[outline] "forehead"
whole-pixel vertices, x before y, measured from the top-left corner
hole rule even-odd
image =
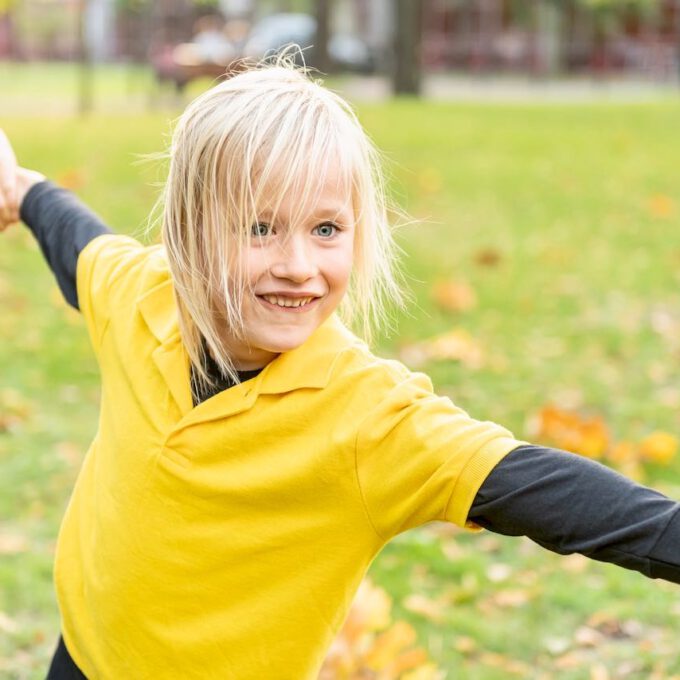
[[[256,210],[258,214],[274,215],[328,217],[342,216],[346,219],[352,215],[352,188],[349,173],[343,172],[332,165],[326,169],[317,172],[303,170],[295,175],[287,174],[281,169],[259,183],[256,192]]]

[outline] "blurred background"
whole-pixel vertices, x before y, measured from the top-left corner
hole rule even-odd
[[[8,64],[60,63],[81,65],[77,96],[81,111],[92,107],[95,65],[124,66],[127,70],[127,105],[154,86],[167,85],[180,92],[195,79],[219,77],[244,58],[257,59],[275,52],[289,42],[302,46],[306,63],[326,74],[356,74],[354,91],[363,96],[385,96],[391,93],[463,93],[470,83],[508,82],[535,83],[556,79],[587,86],[615,82],[672,86],[678,83],[680,67],[680,0],[153,0],[0,0],[0,63]],[[158,90],[146,98],[158,104]],[[6,107],[13,93],[2,92]],[[150,77],[140,82],[141,72]]]
[[[76,193],[116,231],[152,241],[144,228],[166,172],[162,164],[137,162],[166,148],[173,122],[189,100],[243,63],[275,52],[292,41],[302,47],[305,62],[326,74],[325,83],[348,98],[385,159],[390,197],[410,216],[395,230],[414,304],[377,338],[376,351],[431,376],[436,390],[478,419],[499,422],[521,438],[590,457],[680,500],[680,0],[360,0],[288,1],[0,0],[0,124],[14,144],[20,162]],[[321,680],[509,680],[680,680],[678,587],[580,556],[556,556],[524,538],[468,534],[449,524],[434,522],[397,536],[377,557],[326,660]],[[0,235],[0,680],[42,680],[59,634],[59,617],[52,584],[52,564],[58,527],[85,453],[97,430],[100,378],[81,316],[66,305],[30,231],[20,224]]]

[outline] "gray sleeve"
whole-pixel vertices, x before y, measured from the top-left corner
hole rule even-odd
[[[537,446],[523,445],[511,452],[493,469],[479,490],[469,514],[469,519],[490,531],[511,536],[525,535],[544,548],[560,554],[580,553],[596,560],[613,563],[640,572],[646,576],[680,583],[680,504],[654,490],[638,484],[597,462],[565,451]]]
[[[79,253],[95,237],[112,232],[97,216],[70,192],[55,185],[51,182],[45,181],[32,186],[26,195],[20,207],[20,217],[34,235],[48,264],[52,270],[65,299],[73,308],[78,309],[76,281],[76,266]]]

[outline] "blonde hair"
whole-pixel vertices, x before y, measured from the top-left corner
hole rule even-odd
[[[214,384],[207,370],[204,342],[221,371],[238,384],[238,374],[223,341],[225,328],[237,338],[244,339],[244,327],[240,309],[249,284],[239,264],[265,191],[267,200],[277,208],[291,190],[307,199],[317,192],[332,166],[349,189],[355,220],[354,261],[347,292],[337,311],[347,325],[360,324],[359,334],[370,343],[372,331],[389,323],[387,303],[403,306],[405,297],[396,265],[398,247],[392,238],[380,155],[366,135],[348,103],[313,79],[286,54],[272,62],[249,68],[216,85],[193,101],[178,120],[171,143],[169,174],[159,201],[162,212],[161,240],[165,248],[174,285],[181,334],[197,379],[203,390]]]

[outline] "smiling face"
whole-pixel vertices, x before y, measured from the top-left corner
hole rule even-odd
[[[242,337],[230,336],[225,342],[237,370],[247,370],[263,367],[280,353],[297,348],[337,309],[348,287],[353,262],[355,227],[349,189],[337,175],[330,173],[309,197],[293,190],[288,192],[276,208],[264,202],[257,211],[257,222],[252,225],[250,237],[242,252],[240,266],[247,283],[241,308],[244,332]],[[263,196],[276,195],[276,191],[268,192],[264,187]]]
[[[380,155],[366,135],[349,104],[290,64],[282,63],[241,72],[208,90],[187,107],[173,133],[168,180],[160,200],[163,210],[162,239],[176,295],[178,327],[198,383],[206,387],[217,384],[206,369],[205,352],[209,352],[222,373],[239,382],[237,371],[262,367],[279,354],[300,346],[336,310],[341,320],[370,343],[371,331],[389,322],[388,307],[405,301],[394,270],[399,251],[391,235]]]

